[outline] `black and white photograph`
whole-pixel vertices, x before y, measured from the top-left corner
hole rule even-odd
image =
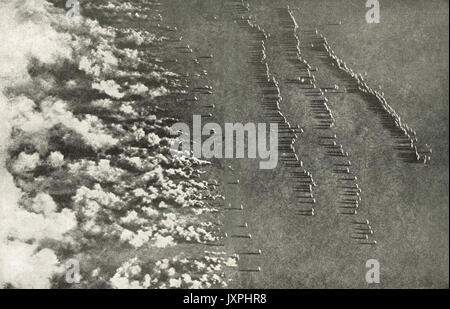
[[[363,289],[449,289],[449,0],[0,0],[0,289],[77,289],[117,289],[186,290],[173,299],[175,305],[192,304],[232,308],[234,304],[270,304],[270,290]],[[212,292],[190,292],[197,289],[234,291],[218,297]]]

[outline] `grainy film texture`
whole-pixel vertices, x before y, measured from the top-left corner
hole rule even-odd
[[[0,288],[140,289],[295,288],[449,288],[449,152],[448,137],[449,1],[440,0],[335,0],[0,0]]]

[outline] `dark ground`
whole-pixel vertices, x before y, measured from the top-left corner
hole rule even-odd
[[[281,108],[291,122],[302,126],[306,130],[296,144],[305,166],[312,174],[316,182],[317,214],[314,218],[297,215],[297,204],[287,178],[286,168],[281,166],[271,171],[258,170],[258,160],[237,159],[217,162],[210,175],[223,180],[227,203],[244,205],[244,211],[228,212],[224,217],[224,230],[232,235],[240,223],[247,222],[253,240],[227,240],[226,252],[233,253],[242,249],[262,249],[263,255],[240,260],[240,268],[261,266],[262,272],[254,274],[238,272],[233,287],[260,288],[362,288],[370,286],[365,282],[365,261],[373,257],[381,263],[381,284],[369,287],[392,288],[448,288],[449,254],[448,181],[448,1],[381,1],[381,24],[368,25],[364,18],[366,9],[361,1],[273,1],[251,0],[249,13],[271,36],[266,43],[270,70],[279,81],[283,102]],[[294,16],[300,27],[299,33],[301,45],[308,39],[300,31],[317,27],[327,38],[330,44],[355,72],[367,72],[369,84],[375,89],[380,84],[390,104],[417,134],[419,139],[433,147],[432,162],[428,165],[404,163],[397,158],[392,137],[382,126],[376,114],[367,108],[364,101],[353,95],[330,96],[330,107],[336,120],[334,131],[350,156],[354,174],[358,176],[363,191],[359,218],[371,220],[378,246],[359,245],[350,239],[352,218],[338,214],[337,202],[338,184],[330,171],[336,162],[329,158],[317,144],[318,138],[305,96],[299,89],[284,82],[295,73],[282,56],[279,21],[275,8],[287,6],[295,9]],[[212,122],[264,122],[258,89],[253,81],[248,52],[249,34],[233,22],[233,12],[228,1],[194,0],[164,0],[164,21],[177,26],[184,43],[189,43],[197,55],[214,54],[213,60],[203,64],[209,73],[207,83],[214,87],[214,94],[201,100],[188,109],[195,114],[205,113],[204,104],[211,103],[216,105]],[[306,44],[301,47],[304,58],[313,66],[319,67],[316,77],[320,85],[338,81],[329,70]],[[342,20],[342,26],[323,26]],[[239,185],[229,184],[236,179],[241,180]]]

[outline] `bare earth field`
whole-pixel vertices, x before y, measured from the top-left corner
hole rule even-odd
[[[377,288],[419,288],[448,287],[448,87],[448,3],[443,1],[415,2],[398,1],[393,4],[382,4],[380,24],[365,24],[365,7],[355,1],[249,1],[248,15],[270,35],[266,43],[269,69],[279,82],[282,99],[281,109],[292,124],[301,126],[305,131],[296,143],[299,155],[315,179],[316,213],[315,217],[301,216],[297,211],[300,206],[294,197],[287,169],[281,166],[272,171],[261,171],[252,160],[233,160],[221,164],[234,167],[223,176],[226,184],[230,176],[240,180],[240,185],[227,185],[225,195],[230,203],[246,205],[242,214],[236,214],[225,228],[229,234],[239,220],[247,222],[253,238],[247,246],[262,250],[262,254],[248,262],[254,266],[261,266],[262,272],[254,274],[241,273],[236,287],[307,288],[344,288],[367,287],[364,277],[365,260],[377,258],[382,266],[382,279]],[[356,72],[367,72],[368,83],[375,88],[380,85],[392,107],[416,131],[419,139],[433,146],[433,157],[429,165],[406,163],[397,157],[394,139],[382,124],[380,118],[358,94],[327,94],[330,108],[336,121],[333,130],[349,155],[354,173],[362,190],[358,218],[370,220],[377,246],[361,245],[350,239],[353,217],[339,214],[339,185],[332,172],[336,160],[326,155],[326,151],[319,146],[321,132],[314,130],[315,120],[304,91],[285,81],[296,76],[295,67],[283,58],[283,31],[277,9],[291,7],[297,24],[302,57],[319,70],[315,74],[318,85],[337,85],[341,80],[308,44],[312,37],[307,32],[318,28],[341,58]],[[249,47],[251,39],[247,30],[233,21],[236,17],[231,1],[166,1],[168,21],[178,26],[184,41],[190,44],[198,54],[214,54],[214,59],[207,68],[215,93],[203,100],[216,104],[213,122],[252,122],[265,120],[250,64]],[[231,241],[233,246],[242,246],[238,241]],[[340,21],[342,25],[329,25]]]

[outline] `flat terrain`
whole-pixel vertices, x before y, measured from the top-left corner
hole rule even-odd
[[[244,255],[239,262],[240,270],[251,270],[260,265],[261,272],[237,272],[232,287],[263,288],[346,288],[369,287],[364,279],[366,259],[375,258],[381,262],[381,288],[407,287],[416,288],[448,287],[448,1],[433,1],[382,3],[380,25],[367,25],[364,18],[366,8],[358,1],[249,1],[249,11],[245,14],[235,8],[239,1],[181,0],[163,1],[165,23],[176,26],[183,39],[180,45],[190,44],[195,57],[212,54],[214,59],[202,60],[201,66],[208,71],[208,76],[193,83],[212,85],[213,95],[199,97],[199,101],[183,111],[185,120],[192,114],[206,114],[212,112],[204,106],[215,104],[210,122],[268,122],[262,103],[261,89],[256,82],[249,51],[255,39],[250,30],[235,22],[236,18],[248,16],[269,35],[266,41],[267,64],[273,77],[278,81],[282,97],[281,110],[292,125],[300,125],[304,130],[295,144],[297,153],[317,184],[314,190],[316,216],[300,216],[298,210],[303,206],[295,196],[288,168],[280,163],[275,170],[265,171],[258,169],[258,160],[238,159],[216,161],[209,175],[222,180],[226,203],[235,206],[243,205],[243,210],[228,211],[223,215],[224,231],[230,236],[250,232],[252,239],[227,238],[225,242],[227,254],[262,249],[262,255]],[[345,83],[331,66],[309,45],[315,40],[310,31],[322,33],[339,56],[356,72],[367,72],[368,84],[375,89],[380,85],[390,105],[411,128],[416,129],[419,142],[430,144],[434,150],[429,164],[406,163],[398,157],[395,140],[365,99],[354,93],[325,94],[336,123],[330,130],[320,131],[307,91],[286,81],[300,75],[295,66],[285,57],[284,43],[286,30],[281,24],[288,5],[299,27],[295,32],[299,36],[301,55],[313,68],[318,68],[314,75],[320,88]],[[349,155],[352,176],[357,176],[361,194],[360,208],[355,216],[341,214],[339,201],[342,196],[342,177],[334,172],[342,159],[333,157],[321,143],[322,134],[336,134],[336,141]],[[352,238],[353,221],[369,219],[378,245],[362,245]],[[245,221],[249,226],[244,232],[241,226]]]

